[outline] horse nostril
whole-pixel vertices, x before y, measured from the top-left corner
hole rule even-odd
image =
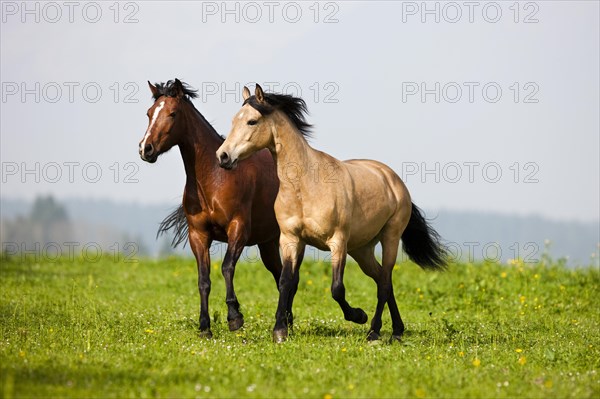
[[[153,152],[153,148],[152,144],[146,144],[144,148],[144,154],[147,155],[152,155]]]
[[[220,163],[223,164],[227,163],[229,160],[229,156],[226,152],[222,152],[219,157]]]

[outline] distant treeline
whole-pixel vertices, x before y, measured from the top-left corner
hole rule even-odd
[[[67,199],[59,201],[50,196],[36,198],[33,202],[4,198],[0,198],[1,209],[0,230],[3,251],[18,251],[23,252],[50,249],[60,244],[62,251],[73,250],[80,251],[87,247],[90,251],[100,248],[111,253],[122,252],[142,257],[149,256],[155,257],[173,254],[193,256],[189,247],[173,249],[169,246],[172,238],[168,235],[155,238],[159,222],[181,203],[176,199],[170,204],[149,205],[93,199]],[[598,245],[600,241],[600,225],[598,221],[587,222],[551,221],[538,216],[520,216],[478,212],[446,210],[437,211],[427,210],[427,217],[446,242],[453,256],[464,261],[484,260],[505,262],[517,258],[533,264],[545,257],[560,259],[571,266],[584,265],[598,265]],[[216,242],[211,249],[211,259],[217,262],[223,259],[225,246]],[[249,262],[261,261],[255,248],[247,248],[242,255],[242,260]],[[306,257],[328,261],[328,254],[308,247]]]

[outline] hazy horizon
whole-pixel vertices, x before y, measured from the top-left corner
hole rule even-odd
[[[1,197],[2,213],[0,220],[0,233],[3,249],[6,253],[17,254],[17,248],[26,254],[35,250],[35,254],[40,257],[52,258],[52,250],[60,248],[63,255],[71,254],[70,246],[77,244],[79,248],[103,248],[103,252],[110,253],[116,248],[135,248],[136,256],[165,256],[173,253],[192,257],[189,247],[173,250],[170,245],[172,234],[156,237],[160,222],[176,208],[177,204],[169,203],[146,205],[96,199],[92,201],[73,198],[58,200],[45,197],[36,199],[35,203]],[[434,229],[440,234],[453,259],[459,258],[465,261],[479,260],[508,263],[517,258],[528,264],[550,259],[563,262],[569,266],[598,265],[598,247],[600,240],[597,222],[577,222],[551,221],[542,217],[506,215],[488,212],[443,210],[435,211],[424,209],[426,216]],[[210,250],[213,261],[223,260],[226,246],[215,243],[216,247]],[[256,261],[257,247],[248,247],[243,250],[245,259]],[[307,254],[325,259],[329,255],[309,247]],[[54,218],[58,224],[40,222]],[[403,259],[405,253],[399,252],[399,258]],[[88,251],[81,251],[84,256]]]
[[[37,198],[49,196],[59,201],[73,201],[102,202],[106,201],[115,204],[147,206],[163,206],[173,208],[181,204],[183,189],[178,197],[155,202],[145,202],[134,199],[123,199],[99,196],[73,195],[63,196],[48,192],[47,193],[41,192],[34,195],[30,198],[0,194],[0,204],[4,201],[25,201],[24,206],[30,206]],[[437,213],[446,212],[464,213],[524,218],[537,218],[552,222],[564,222],[588,224],[593,223],[600,223],[600,219],[596,219],[580,220],[576,218],[568,219],[554,218],[534,211],[527,213],[521,213],[514,211],[468,209],[459,207],[453,208],[443,206],[438,208],[425,208],[427,218],[435,218]]]

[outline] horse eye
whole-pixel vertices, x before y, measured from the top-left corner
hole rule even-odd
[[[250,120],[246,123],[251,126],[252,126],[257,124],[257,120]]]
[[[176,112],[172,112],[169,116],[173,118],[175,117],[177,113]]]

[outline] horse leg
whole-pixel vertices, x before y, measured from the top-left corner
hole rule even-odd
[[[400,235],[395,232],[395,228],[388,226],[384,230],[382,238],[383,259],[382,260],[382,269],[379,281],[377,283],[377,296],[378,300],[375,313],[371,323],[371,330],[366,338],[369,340],[379,340],[382,323],[381,319],[384,306],[387,301],[390,305],[390,313],[392,318],[393,328],[393,338],[399,339],[404,330],[404,326],[401,320],[397,305],[393,296],[392,275],[393,268],[395,264],[399,245]]]
[[[197,262],[198,276],[198,286],[200,297],[200,310],[199,323],[200,335],[207,338],[211,338],[212,334],[210,327],[210,318],[208,308],[209,300],[209,296],[211,288],[210,273],[210,255],[209,251],[211,240],[207,233],[203,231],[199,231],[190,226],[189,231],[189,238],[190,246],[195,256]]]
[[[276,314],[276,320],[273,332],[273,341],[277,343],[283,342],[287,339],[288,333],[288,328],[294,295],[297,289],[299,278],[299,271],[305,248],[305,244],[292,235],[286,235],[282,233],[280,240],[280,245],[283,256],[283,266],[281,276],[279,282],[279,299]]]
[[[382,267],[377,260],[374,253],[374,245],[370,245],[353,251],[349,254],[357,261],[363,272],[374,280],[376,284],[378,284],[382,271]],[[393,291],[393,285],[387,302],[392,320],[392,328],[393,330],[392,339],[400,340],[401,337],[404,330],[404,325],[401,318]],[[372,339],[377,339],[376,335],[370,332],[369,336],[372,336]]]
[[[375,244],[372,244],[353,250],[350,254],[356,261],[363,272],[374,280],[377,285],[379,281],[381,276],[381,267],[377,261],[375,257],[374,252]]]
[[[393,290],[393,283],[390,288],[390,292],[388,300],[388,306],[392,320],[392,335],[390,339],[393,343],[394,340],[400,341],[405,329],[405,327],[400,314]]]
[[[296,295],[299,283],[299,266],[303,263],[304,251],[303,249],[298,255],[296,262],[298,266],[296,273],[294,273],[292,282],[291,287],[291,291],[288,302],[287,309],[288,326],[291,327],[293,326],[293,317],[292,306],[295,295]]]
[[[227,318],[230,331],[235,331],[242,327],[244,323],[243,315],[239,309],[240,305],[235,294],[233,279],[235,270],[235,266],[247,241],[248,234],[244,223],[237,221],[231,221],[227,232],[228,236],[228,247],[222,265],[222,273],[225,281],[226,291],[226,301],[228,308],[228,314]]]
[[[278,240],[274,240],[269,242],[258,245],[262,260],[268,270],[272,273],[278,288],[282,269],[282,265],[279,250]],[[291,307],[288,307],[289,318],[288,323],[291,325],[293,322],[293,317],[291,311]],[[295,294],[297,287],[297,283],[294,290],[293,288],[293,293]]]
[[[362,309],[358,308],[352,308],[346,300],[345,297],[345,289],[343,281],[344,270],[345,268],[347,251],[346,250],[346,241],[338,240],[328,244],[331,252],[332,266],[332,280],[331,291],[333,299],[339,304],[344,314],[345,319],[360,324],[367,323],[368,317]]]
[[[275,280],[276,285],[278,286],[281,274],[282,268],[281,257],[280,259],[278,241],[274,240],[266,243],[258,244],[258,247],[260,252],[261,258],[266,268],[270,271],[273,276]]]

